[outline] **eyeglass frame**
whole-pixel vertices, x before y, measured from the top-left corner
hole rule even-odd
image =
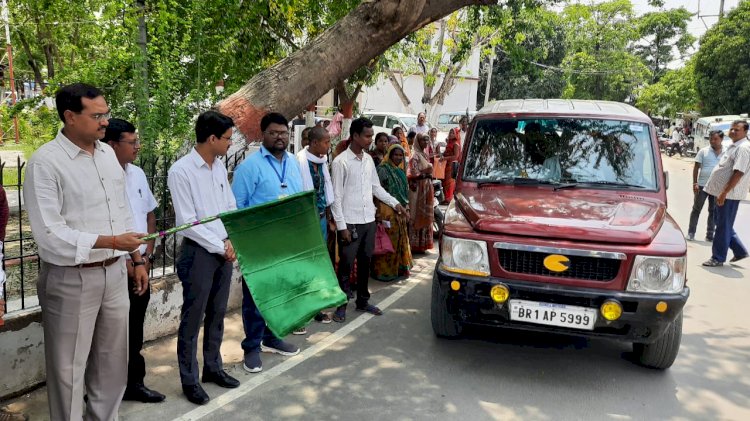
[[[86,115],[98,122],[107,121],[111,119],[111,112],[109,111],[105,113],[84,114],[81,110],[80,112],[75,112],[76,114],[81,115]]]
[[[272,137],[279,138],[288,138],[290,134],[288,130],[283,132],[277,131],[266,131],[262,132]]]

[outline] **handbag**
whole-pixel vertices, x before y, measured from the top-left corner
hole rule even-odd
[[[384,255],[390,253],[394,253],[395,251],[392,243],[385,228],[382,224],[377,224],[375,236],[375,244],[374,248],[373,255]]]
[[[441,161],[437,156],[433,158],[433,178],[437,179],[441,179],[445,178],[445,170],[447,165],[447,161]]]

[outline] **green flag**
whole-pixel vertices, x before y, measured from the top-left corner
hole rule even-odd
[[[347,298],[339,286],[321,231],[320,221],[315,203],[314,192],[310,191],[289,196],[279,200],[248,208],[226,213],[220,216],[235,250],[242,274],[257,306],[271,331],[279,337],[284,337],[296,329],[305,326],[320,310],[344,304]]]

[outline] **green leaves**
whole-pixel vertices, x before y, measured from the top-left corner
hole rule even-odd
[[[706,115],[743,113],[750,110],[750,86],[747,82],[750,78],[750,58],[746,52],[750,50],[750,2],[743,1],[703,35],[700,41],[700,48],[695,56],[695,72],[697,92],[703,106],[703,110]]]

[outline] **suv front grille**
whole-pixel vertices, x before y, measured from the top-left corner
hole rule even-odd
[[[612,281],[616,276],[620,267],[621,260],[589,256],[565,255],[570,260],[569,269],[564,272],[554,272],[547,269],[544,265],[544,259],[550,254],[546,253],[518,250],[498,249],[499,262],[504,271],[515,273],[537,275],[559,278],[565,278],[598,281]]]

